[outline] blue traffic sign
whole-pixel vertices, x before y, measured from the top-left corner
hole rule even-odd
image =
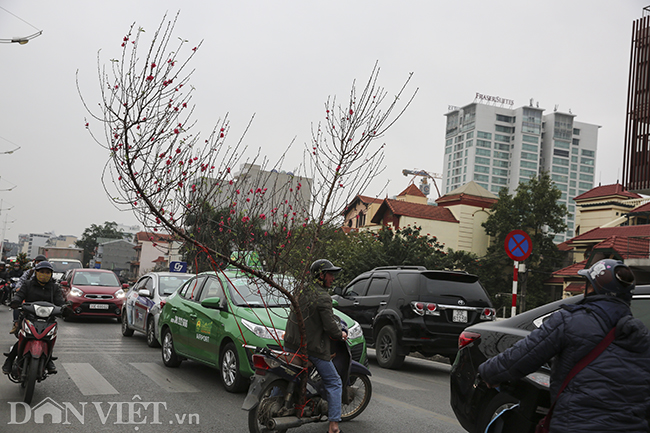
[[[532,241],[529,235],[522,230],[512,230],[506,237],[504,245],[508,257],[515,261],[524,261],[529,257],[532,251]]]

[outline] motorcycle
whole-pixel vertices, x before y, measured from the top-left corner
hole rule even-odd
[[[36,382],[40,382],[48,376],[46,367],[49,361],[57,359],[51,355],[57,335],[57,326],[56,317],[61,316],[63,312],[63,308],[44,301],[38,301],[31,303],[23,303],[20,308],[25,316],[18,334],[18,353],[14,361],[11,372],[8,376],[12,382],[20,384],[23,389],[23,402],[30,404],[33,396]]]
[[[278,432],[285,432],[290,428],[298,427],[308,423],[319,422],[327,422],[328,404],[326,398],[327,393],[318,373],[311,363],[306,368],[295,353],[273,350],[267,348],[258,349],[253,356],[255,374],[242,408],[248,412],[249,433]],[[366,367],[352,359],[349,347],[344,341],[335,340],[331,342],[334,355],[332,360],[343,382],[341,421],[348,421],[356,417],[364,411],[370,402],[372,391],[372,385],[369,377],[371,373]],[[308,373],[307,394],[304,407],[299,400],[299,389],[303,373]]]

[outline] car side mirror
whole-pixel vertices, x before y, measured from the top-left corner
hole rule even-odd
[[[138,292],[139,295],[143,297],[151,298],[152,296],[151,292],[147,289],[140,289]]]
[[[63,287],[69,287],[69,285],[68,281],[61,281],[60,284]]]
[[[340,287],[334,287],[333,290],[333,294],[341,296],[343,296],[343,289]]]
[[[201,305],[206,308],[217,309],[221,309],[221,299],[218,297],[212,297],[204,299],[201,303]]]
[[[128,283],[123,283],[122,285],[122,289],[129,289],[129,287],[130,287]]]

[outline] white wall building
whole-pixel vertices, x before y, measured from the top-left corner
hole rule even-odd
[[[532,104],[513,109],[513,101],[477,94],[476,101],[463,107],[454,107],[446,114],[447,120],[442,193],[447,193],[472,180],[491,192],[498,193],[501,188],[507,188],[513,194],[520,181],[526,181],[539,174],[540,170],[548,171],[556,185],[563,193],[559,202],[566,205],[570,215],[567,219],[567,233],[556,234],[555,241],[559,243],[574,236],[576,207],[573,198],[593,188],[598,126],[575,121],[575,114],[555,111],[544,116],[544,108]]]

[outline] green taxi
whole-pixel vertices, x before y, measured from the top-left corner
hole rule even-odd
[[[281,348],[287,319],[290,313],[288,300],[275,290],[270,290],[268,286],[241,273],[227,270],[223,273],[208,272],[199,274],[186,282],[174,293],[168,297],[160,315],[159,328],[162,344],[162,360],[167,367],[178,367],[184,359],[191,359],[219,369],[224,387],[228,392],[239,392],[246,389],[254,372],[252,365],[253,347]],[[345,321],[348,327],[348,342],[354,360],[367,364],[366,344],[360,325],[352,319],[335,309],[335,314]]]

